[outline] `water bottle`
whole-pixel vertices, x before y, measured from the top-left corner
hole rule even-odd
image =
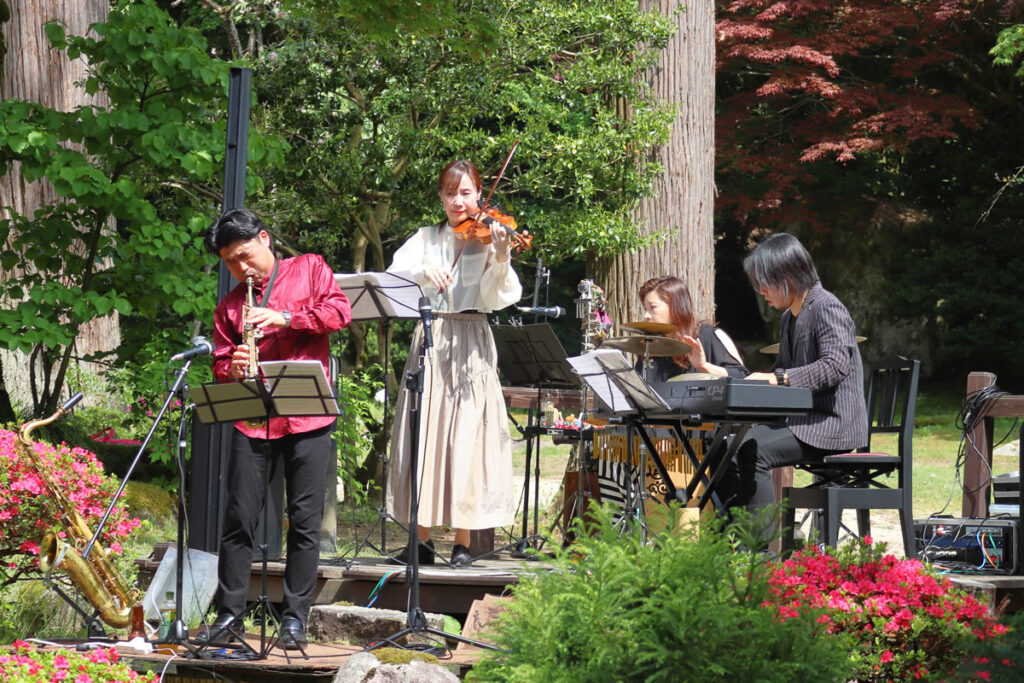
[[[164,600],[159,605],[160,621],[159,623],[158,636],[160,640],[166,640],[171,632],[174,623],[177,619],[175,596],[174,591],[166,591]]]
[[[541,406],[540,426],[545,427],[550,427],[554,425],[555,421],[555,415],[556,409],[549,393],[547,394]]]

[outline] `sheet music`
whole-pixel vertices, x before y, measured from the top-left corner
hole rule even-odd
[[[630,413],[638,411],[668,410],[669,406],[665,402],[635,371],[622,352],[616,349],[597,349],[581,356],[566,359],[613,413]]]

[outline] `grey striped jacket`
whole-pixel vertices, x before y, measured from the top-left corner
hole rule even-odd
[[[815,447],[831,450],[852,450],[865,446],[868,441],[868,427],[865,402],[862,360],[855,339],[854,323],[846,307],[818,282],[807,293],[790,339],[791,311],[784,311],[781,319],[780,350],[774,367],[786,369],[790,386],[811,388],[813,395],[813,409],[808,415],[790,417],[787,423],[793,433],[800,441]]]

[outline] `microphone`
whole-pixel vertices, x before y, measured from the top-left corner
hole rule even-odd
[[[521,312],[529,315],[544,316],[554,318],[558,318],[563,316],[566,314],[566,310],[562,307],[558,306],[548,307],[537,307],[516,307]]]
[[[421,296],[418,303],[418,309],[423,323],[424,337],[423,348],[431,348],[433,345],[431,326],[432,313],[430,299],[426,296]]]
[[[191,339],[192,348],[182,352],[175,354],[171,357],[170,362],[188,360],[198,356],[207,355],[211,354],[214,348],[212,343],[202,336],[196,336]]]

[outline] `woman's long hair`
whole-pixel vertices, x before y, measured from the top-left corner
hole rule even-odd
[[[673,276],[664,276],[650,279],[642,284],[639,290],[639,295],[642,303],[651,292],[655,292],[669,307],[670,319],[676,330],[668,336],[680,340],[687,335],[696,337],[700,325],[694,315],[692,300],[688,288],[682,280]],[[676,356],[672,358],[680,367],[687,367],[689,364],[685,356]]]

